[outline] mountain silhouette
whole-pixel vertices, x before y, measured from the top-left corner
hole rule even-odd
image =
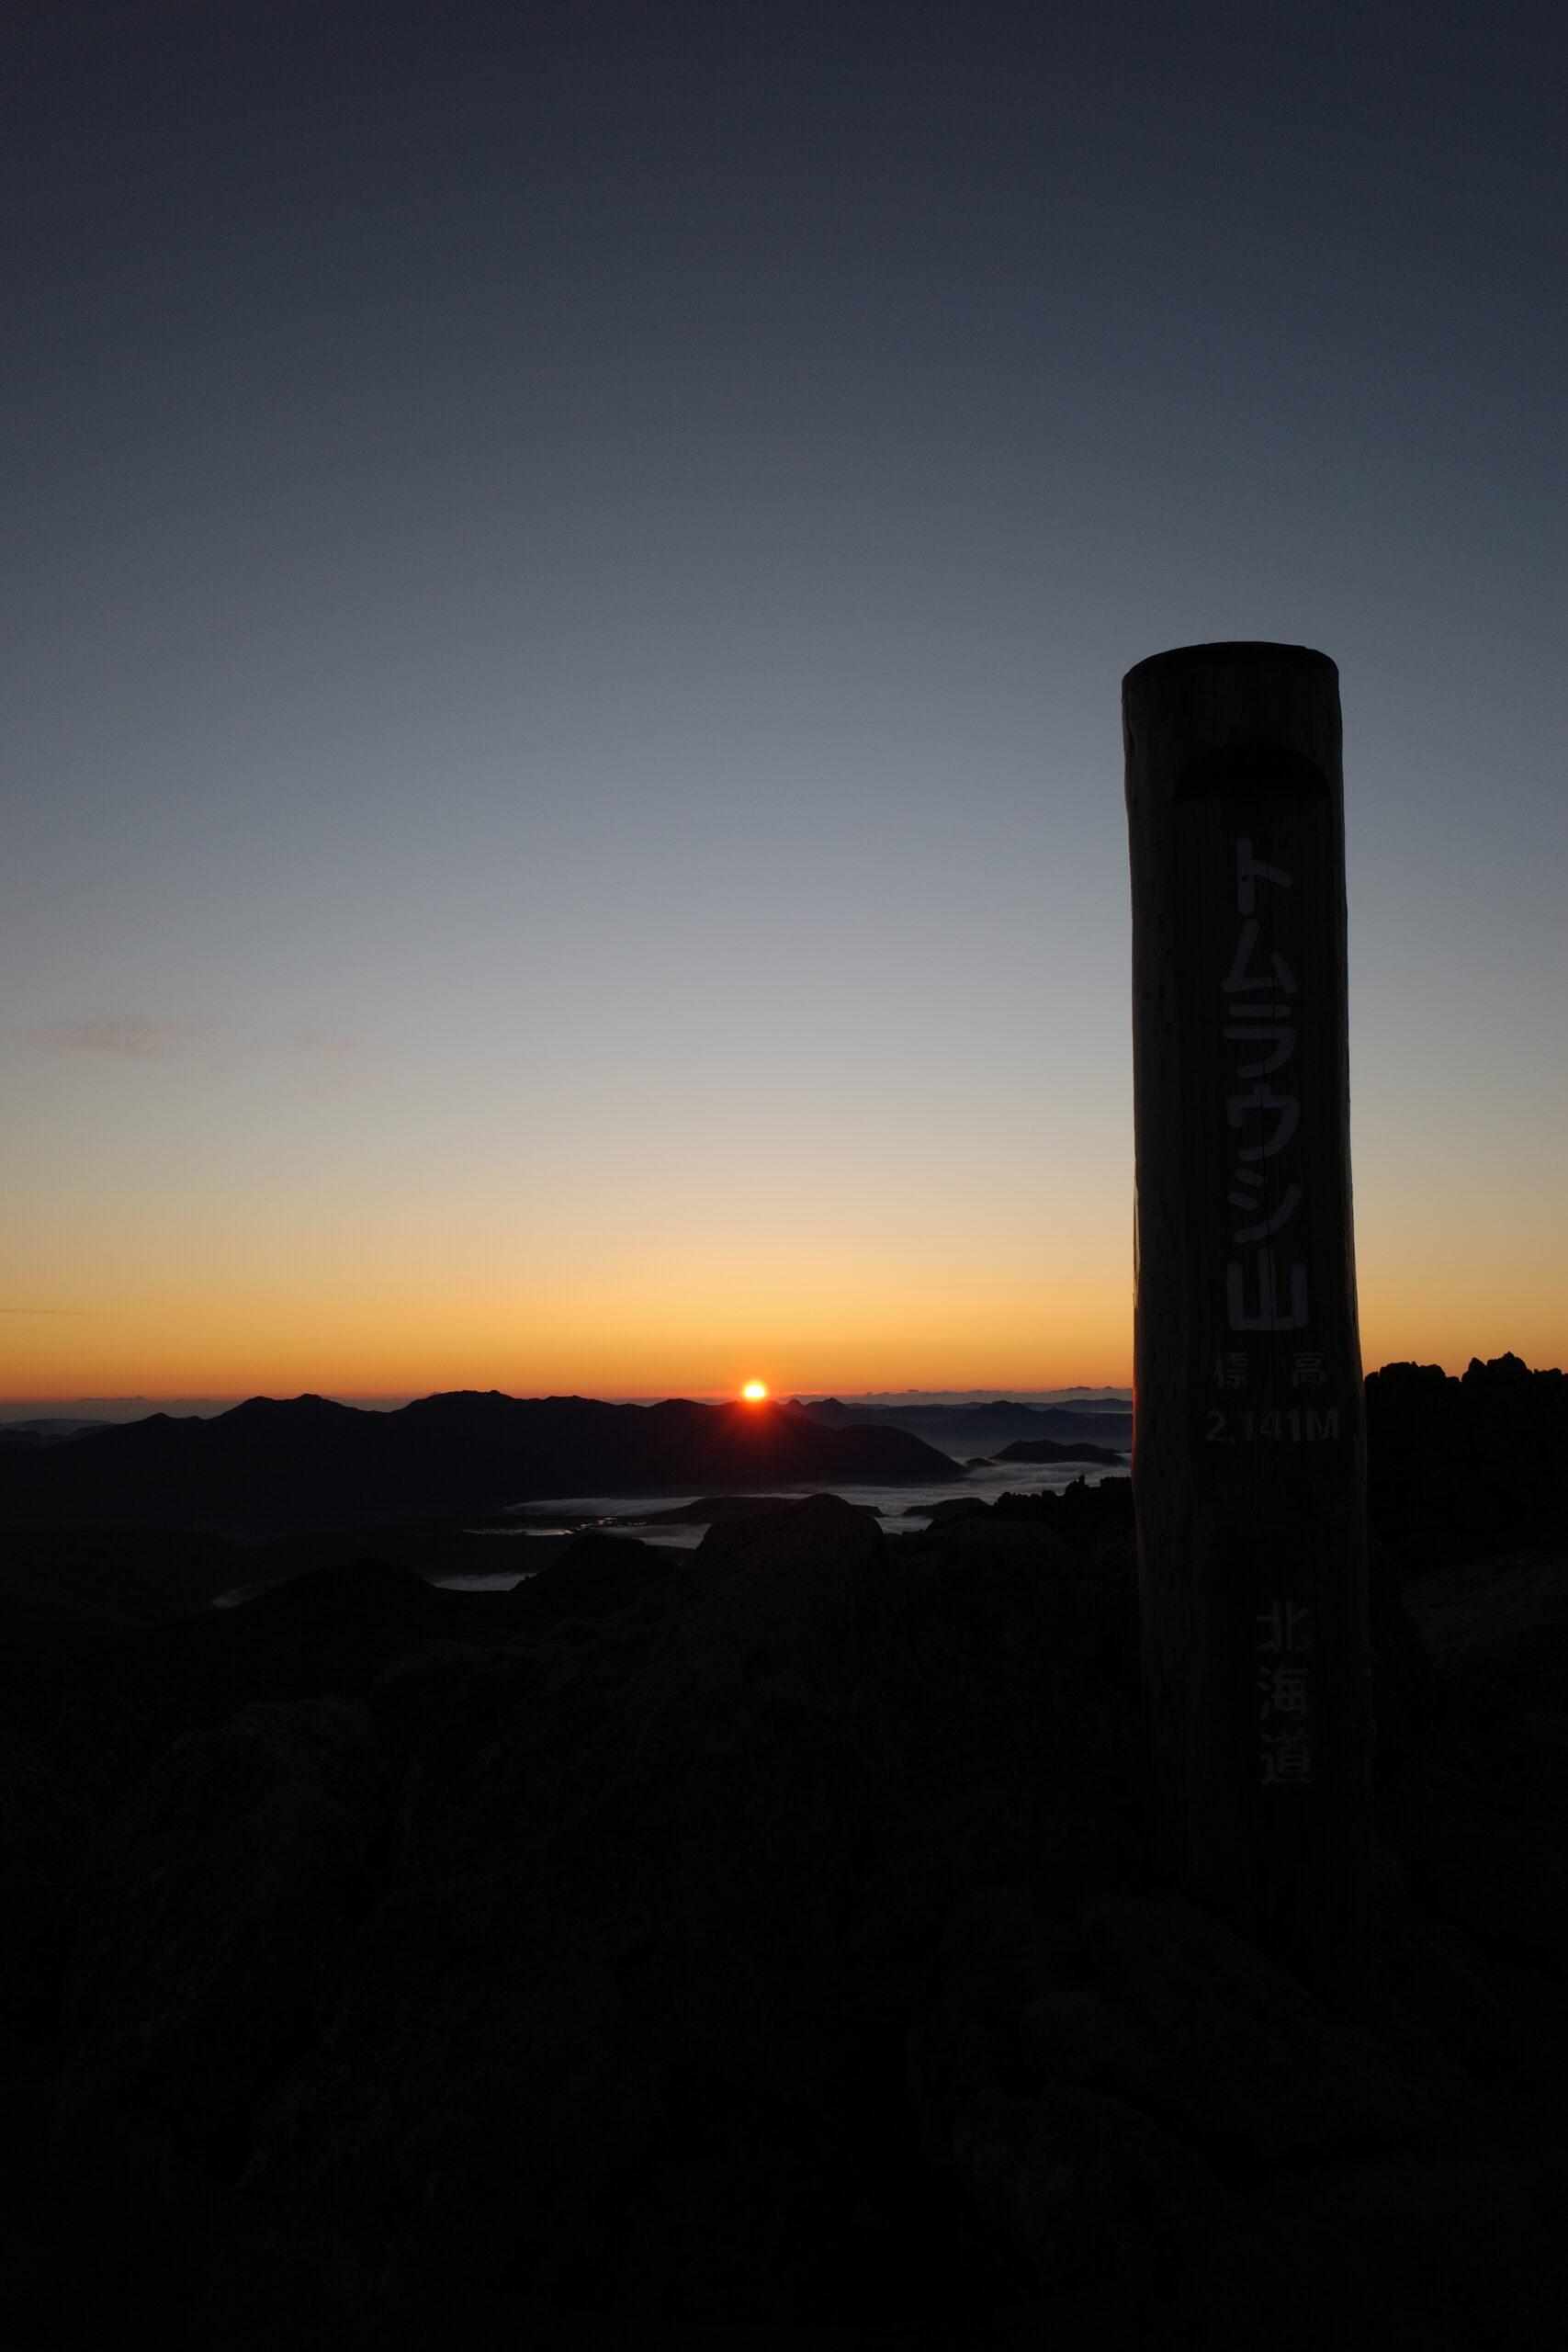
[[[1059,1442],[1050,1439],[1032,1438],[1017,1441],[1000,1449],[995,1458],[998,1463],[1041,1464],[1083,1462],[1110,1465],[1121,1464],[1127,1458],[1125,1449],[1116,1449],[1082,1441]]]
[[[1004,1398],[962,1406],[908,1404],[893,1407],[866,1407],[829,1397],[808,1403],[792,1398],[788,1408],[828,1427],[864,1426],[900,1430],[964,1456],[1010,1440],[1040,1439],[1108,1445],[1124,1453],[1130,1442],[1132,1419],[1128,1409],[1086,1409],[1056,1406],[1032,1407]]]
[[[424,1515],[480,1513],[549,1496],[735,1488],[754,1492],[797,1483],[913,1485],[961,1476],[953,1461],[914,1435],[889,1427],[829,1427],[772,1405],[710,1405],[677,1398],[651,1407],[609,1404],[576,1396],[521,1400],[493,1391],[434,1394],[390,1413],[362,1410],[307,1394],[288,1401],[256,1396],[210,1419],[154,1414],[143,1420],[82,1433],[67,1445],[17,1445],[0,1452],[0,1521],[187,1528],[258,1539],[313,1527],[371,1526]]]

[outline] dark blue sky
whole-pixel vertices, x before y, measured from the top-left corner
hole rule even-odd
[[[1162,646],[1229,635],[1317,643],[1340,663],[1347,724],[1356,1139],[1368,1355],[1562,1349],[1563,93],[1562,13],[1540,7],[411,6],[56,4],[7,17],[6,913],[10,1288],[18,1306],[9,1388],[213,1386],[219,1370],[362,1390],[424,1350],[436,1376],[700,1387],[755,1367],[802,1387],[1124,1377],[1132,1165],[1120,675]]]

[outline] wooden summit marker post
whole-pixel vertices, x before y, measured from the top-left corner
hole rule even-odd
[[[1134,1487],[1137,1510],[1145,1690],[1155,1826],[1160,1859],[1184,1886],[1305,1980],[1352,1997],[1370,1982],[1376,1927],[1367,1640],[1364,1419],[1351,1226],[1343,814],[1337,670],[1321,652],[1244,642],[1184,648],[1145,660],[1122,683],[1133,897],[1136,1210]]]

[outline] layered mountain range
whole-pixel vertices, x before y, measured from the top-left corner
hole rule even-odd
[[[830,1396],[807,1402],[793,1397],[784,1408],[828,1427],[870,1427],[907,1431],[960,1458],[1014,1442],[1033,1440],[1097,1444],[1124,1452],[1131,1444],[1132,1420],[1131,1406],[1032,1406],[1003,1398],[959,1406],[911,1404],[872,1407]]]
[[[375,1526],[429,1514],[491,1512],[527,1499],[558,1496],[738,1488],[753,1492],[795,1483],[915,1485],[963,1476],[952,1459],[915,1434],[895,1426],[839,1426],[773,1405],[711,1405],[678,1399],[649,1407],[607,1404],[575,1396],[520,1400],[493,1391],[436,1394],[392,1412],[367,1411],[308,1395],[286,1402],[257,1397],[213,1418],[150,1418],[0,1450],[0,1522],[183,1527],[258,1540],[308,1527]]]

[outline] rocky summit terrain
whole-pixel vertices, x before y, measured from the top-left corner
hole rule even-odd
[[[6,1615],[5,1976],[10,2073],[0,2317],[21,2346],[297,2347],[1032,2345],[1291,2352],[1419,2342],[1429,2352],[1557,2352],[1567,2338],[1568,1563],[1559,1542],[1416,1566],[1377,1545],[1373,1618],[1383,1902],[1382,1981],[1371,2004],[1346,2014],[1155,1878],[1144,1847],[1134,1558],[1126,1482],[966,1512],[895,1540],[830,1495],[714,1524],[694,1555],[587,1532],[509,1593],[438,1590],[394,1561],[335,1562],[213,1611],[246,1555],[211,1538],[23,1535],[0,1582]]]

